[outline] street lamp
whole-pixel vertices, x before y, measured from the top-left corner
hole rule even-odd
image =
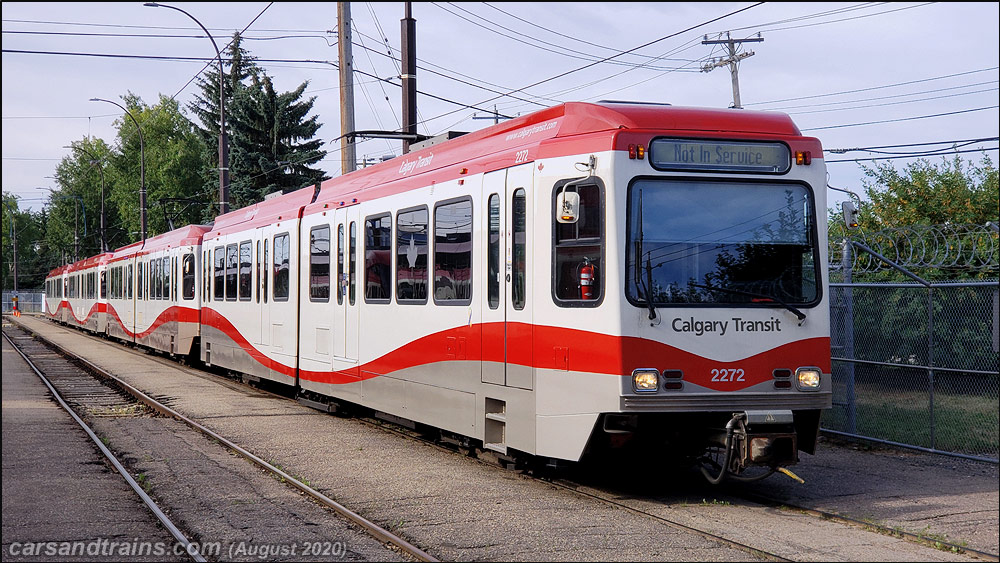
[[[106,227],[105,200],[105,177],[103,171],[103,160],[99,158],[93,153],[87,149],[81,146],[66,146],[62,147],[74,150],[79,150],[89,157],[91,166],[97,165],[101,176],[101,202],[100,225],[100,230],[101,252],[107,252]]]
[[[140,140],[140,170],[141,180],[139,196],[140,196],[140,232],[141,240],[144,242],[147,236],[146,195],[144,157],[144,142],[141,128],[132,114],[123,106],[114,101],[98,98],[91,98],[90,101],[101,101],[113,104],[122,109],[131,119],[137,128]]]
[[[211,41],[216,51],[219,65],[219,106],[220,120],[219,143],[219,186],[220,214],[225,214],[229,211],[228,196],[229,177],[228,156],[228,142],[225,119],[224,69],[221,53],[212,35],[201,22],[184,10],[174,6],[152,2],[146,2],[143,6],[169,8],[180,12],[186,15],[201,27]]]

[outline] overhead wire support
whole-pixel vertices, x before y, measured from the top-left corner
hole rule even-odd
[[[723,66],[728,66],[731,74],[733,94],[733,109],[743,109],[741,104],[738,75],[738,65],[739,61],[754,55],[754,51],[737,52],[737,48],[744,42],[761,42],[765,39],[758,33],[756,37],[741,39],[732,39],[730,33],[726,32],[726,39],[722,39],[714,40],[708,40],[708,35],[704,36],[703,45],[723,45],[728,51],[729,56],[711,60],[702,66],[702,72],[707,72]]]

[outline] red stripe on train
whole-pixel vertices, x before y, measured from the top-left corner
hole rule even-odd
[[[488,323],[455,328],[422,337],[350,371],[324,371],[298,370],[302,379],[319,383],[338,384],[354,382],[419,366],[457,360],[508,363],[536,368],[600,374],[629,375],[637,368],[681,370],[687,382],[718,391],[736,391],[773,379],[772,370],[780,368],[792,370],[804,366],[818,367],[825,373],[830,373],[830,338],[820,337],[791,342],[738,360],[724,361],[704,357],[667,344],[635,337],[623,337],[565,328],[517,323]],[[201,323],[223,332],[259,364],[293,378],[297,369],[270,358],[255,348],[225,316],[210,308],[201,308]],[[145,337],[168,321],[198,323],[198,310],[174,306],[164,311],[146,331],[136,334],[122,327],[130,336]],[[742,370],[743,381],[713,381],[713,370]],[[122,324],[117,312],[109,305],[109,313]],[[507,339],[506,356],[503,344],[505,335]]]

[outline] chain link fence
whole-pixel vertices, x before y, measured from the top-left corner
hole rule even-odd
[[[883,443],[997,463],[1000,452],[1000,320],[1000,286],[997,279],[930,283],[864,244],[855,244],[859,257],[845,252],[846,261],[831,267],[831,348],[833,364],[834,408],[823,415],[822,426],[825,431]],[[853,276],[852,266],[860,264],[859,273],[871,273],[876,262],[882,263],[878,271],[895,269],[906,282],[862,282]]]
[[[43,312],[44,293],[40,292],[18,292],[18,309],[24,314],[39,314]],[[13,307],[12,292],[3,291],[2,294],[2,313],[6,314],[13,311]]]

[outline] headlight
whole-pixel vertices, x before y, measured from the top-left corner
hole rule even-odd
[[[659,383],[659,372],[655,369],[647,369],[643,368],[634,370],[632,376],[633,390],[638,393],[654,393],[658,391]]]
[[[796,372],[796,380],[798,389],[804,391],[810,391],[819,390],[821,383],[821,377],[822,373],[818,368],[799,368]]]

